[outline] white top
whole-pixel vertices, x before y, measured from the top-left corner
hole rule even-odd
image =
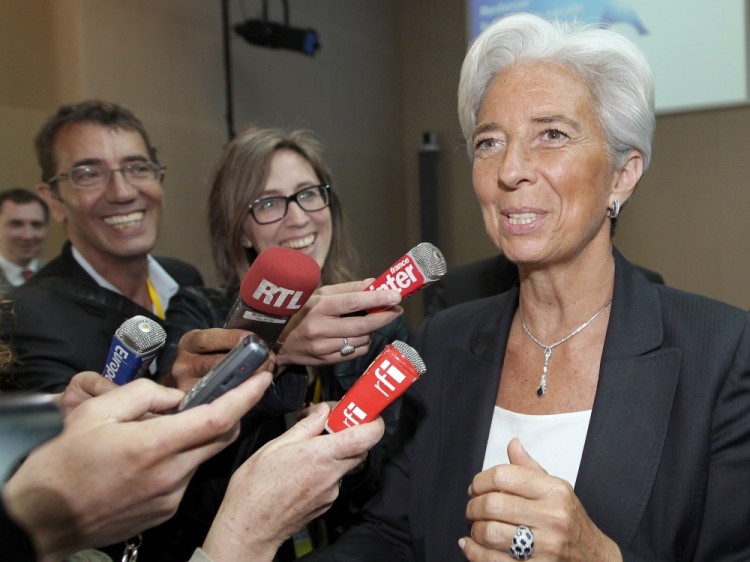
[[[169,302],[179,289],[179,285],[163,268],[156,259],[149,255],[148,258],[148,277],[152,284],[164,311],[168,309]],[[80,254],[75,247],[72,247],[72,254],[81,267],[102,287],[117,293],[122,294],[115,286],[97,272],[89,262]],[[155,308],[152,312],[156,314]]]
[[[530,415],[513,412],[496,406],[493,415],[483,469],[509,462],[507,454],[507,445],[513,437],[518,437],[526,451],[550,474],[568,481],[573,487],[575,485],[591,414],[591,410],[549,415]]]
[[[17,287],[26,282],[22,274],[25,269],[28,269],[34,273],[36,273],[40,267],[40,261],[34,257],[26,267],[22,267],[12,262],[0,254],[0,265],[7,280],[12,286]]]
[[[170,300],[179,289],[179,285],[164,269],[157,261],[156,259],[149,255],[148,258],[148,277],[156,293],[163,310],[166,312]],[[75,259],[88,274],[92,276],[97,283],[102,287],[108,289],[117,293],[122,294],[118,289],[96,271],[90,263],[77,251],[75,247],[72,247],[72,253]],[[155,358],[149,366],[149,370],[152,374],[156,373],[158,358]],[[152,312],[156,315],[157,311],[154,305]]]

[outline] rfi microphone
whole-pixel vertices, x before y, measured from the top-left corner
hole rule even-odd
[[[144,374],[148,369],[155,356],[166,340],[166,333],[162,326],[145,316],[139,315],[126,320],[115,332],[102,374],[117,384],[122,385]]]
[[[314,259],[299,251],[279,246],[274,246],[261,251],[247,272],[241,284],[239,294],[226,319],[224,328],[240,328],[254,332],[266,342],[272,348],[292,315],[301,309],[319,285],[321,274],[320,268]]]
[[[325,428],[330,434],[347,428],[372,421],[388,406],[406,391],[426,370],[425,364],[416,350],[402,341],[396,340],[384,348],[363,374],[345,394],[331,411],[326,422]]]

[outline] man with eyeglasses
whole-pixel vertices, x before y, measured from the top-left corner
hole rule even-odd
[[[12,378],[3,382],[3,387],[52,392],[61,392],[75,373],[88,370],[102,372],[114,331],[127,319],[140,314],[161,321],[172,297],[182,285],[202,285],[201,275],[195,267],[174,258],[156,258],[150,255],[158,237],[162,204],[164,171],[142,123],[125,107],[100,101],[86,101],[61,107],[46,123],[36,137],[35,144],[42,175],[37,191],[48,205],[53,217],[64,225],[68,239],[60,255],[45,266],[27,283],[11,292],[13,313],[4,315],[5,333],[10,340],[16,355]]]

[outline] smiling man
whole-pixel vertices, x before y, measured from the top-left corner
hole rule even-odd
[[[38,257],[46,242],[49,213],[47,205],[39,196],[28,190],[19,187],[0,191],[0,295],[5,295],[14,288],[21,285],[44,264]]]
[[[11,379],[4,381],[4,387],[60,392],[76,372],[90,370],[101,372],[115,331],[125,319],[141,314],[158,320],[162,318],[171,298],[181,285],[202,285],[202,277],[193,266],[172,258],[156,258],[150,255],[158,237],[162,206],[164,170],[141,122],[125,107],[99,101],[88,101],[62,107],[44,125],[34,141],[43,181],[36,187],[55,219],[63,223],[68,237],[60,255],[44,267],[27,283],[9,294],[15,312],[5,317],[5,328],[17,357]]]

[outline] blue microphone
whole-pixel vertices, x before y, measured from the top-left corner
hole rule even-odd
[[[102,375],[117,384],[122,385],[146,373],[155,356],[166,340],[166,333],[160,325],[145,316],[139,315],[126,320],[115,332]]]

